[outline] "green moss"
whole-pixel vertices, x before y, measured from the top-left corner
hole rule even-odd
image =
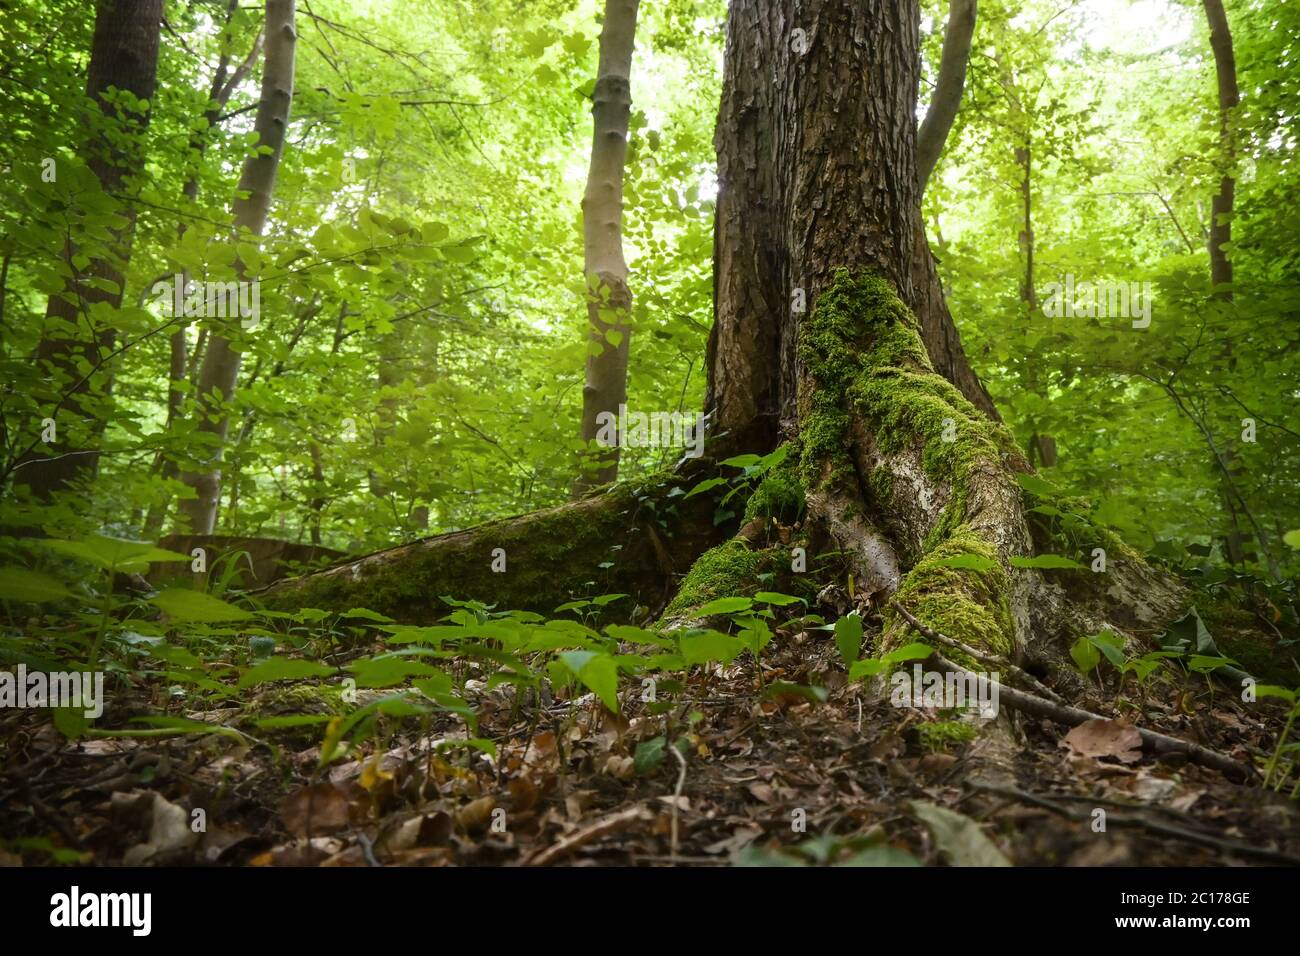
[[[923,749],[931,753],[942,753],[975,739],[978,734],[977,729],[972,724],[959,721],[939,721],[919,724],[915,729],[918,742]]]
[[[964,524],[950,532],[945,540],[930,549],[906,576],[895,598],[919,620],[946,636],[999,656],[1010,656],[1014,646],[1014,627],[1007,598],[1009,578],[992,545]],[[943,562],[968,555],[992,565],[984,568],[948,567]],[[978,668],[979,663],[958,652],[944,650],[945,654],[961,665]]]
[[[799,353],[814,382],[802,399],[801,426],[805,442],[801,473],[810,488],[827,473],[833,475],[847,457],[849,423],[854,415],[860,416],[883,455],[918,448],[926,476],[950,490],[949,505],[925,541],[923,553],[897,590],[897,599],[922,622],[949,636],[996,655],[1010,655],[1014,646],[1014,627],[1007,599],[1009,577],[994,546],[966,524],[970,483],[977,470],[991,471],[990,462],[1001,468],[1005,456],[1023,459],[1009,430],[985,417],[950,383],[933,370],[915,319],[888,281],[872,274],[854,275],[842,270],[819,298],[801,333]],[[866,477],[875,508],[888,510],[893,489],[887,470],[879,469]],[[977,557],[984,568],[944,567],[943,561],[965,555]],[[901,640],[907,628],[891,619],[887,644]]]
[[[555,508],[518,519],[491,522],[439,541],[437,548],[409,544],[400,560],[358,560],[334,573],[305,578],[301,588],[270,593],[267,604],[277,608],[316,607],[340,611],[362,606],[404,621],[426,622],[447,610],[440,596],[478,600],[500,607],[549,614],[557,604],[576,594],[604,591],[638,594],[640,580],[658,579],[659,566],[652,549],[630,547],[644,531],[637,526],[655,518],[654,503],[664,501],[671,476],[656,476],[638,483],[618,484],[599,498]],[[670,527],[658,533],[669,537],[677,527],[692,535],[699,515],[690,510],[697,502],[687,502],[664,519]],[[494,551],[499,548],[505,552],[505,573],[493,571]],[[697,508],[712,507],[701,497]]]
[[[719,597],[746,595],[757,589],[757,576],[769,564],[770,552],[752,549],[741,539],[732,539],[707,551],[696,560],[683,580],[676,596],[665,611],[667,617],[701,606]]]
[[[744,523],[759,518],[775,519],[784,525],[793,525],[803,516],[806,504],[803,487],[798,478],[797,469],[790,464],[788,458],[783,463],[769,472],[748,499],[744,514]]]

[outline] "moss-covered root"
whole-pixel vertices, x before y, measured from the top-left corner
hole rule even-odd
[[[1014,472],[1024,461],[1007,429],[985,417],[931,367],[916,321],[888,281],[873,275],[852,275],[842,270],[818,299],[800,331],[799,355],[808,371],[808,383],[800,396],[801,474],[807,486],[810,509],[857,549],[864,579],[880,576],[877,541],[887,537],[897,552],[896,564],[912,570],[895,578],[898,599],[923,622],[996,656],[1014,656],[1027,615],[1023,585],[1010,570],[1009,558],[1026,552],[1029,538]],[[886,648],[905,639],[907,628],[891,620],[882,639]]]
[[[689,567],[694,559],[723,537],[712,521],[713,503],[703,494],[685,503],[668,495],[674,487],[692,484],[696,477],[666,475],[642,482],[616,485],[608,492],[535,513],[432,538],[369,555],[320,572],[280,582],[259,594],[269,607],[288,609],[311,607],[343,612],[356,607],[368,608],[405,622],[430,623],[448,610],[440,597],[478,600],[497,607],[547,613],[573,597],[621,591],[646,607],[658,608],[668,590],[674,569]]]

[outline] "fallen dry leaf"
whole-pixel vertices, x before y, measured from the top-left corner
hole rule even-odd
[[[1073,728],[1062,740],[1062,744],[1081,756],[1097,758],[1112,757],[1125,764],[1134,763],[1141,759],[1142,738],[1133,726],[1124,720],[1091,719]]]

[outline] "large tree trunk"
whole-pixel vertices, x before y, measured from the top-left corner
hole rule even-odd
[[[715,431],[742,435],[742,445],[771,441],[794,417],[794,327],[829,281],[835,267],[822,265],[814,250],[845,241],[841,262],[854,261],[856,249],[877,248],[880,267],[921,321],[922,337],[938,369],[989,417],[997,417],[992,402],[969,365],[943,297],[920,213],[921,192],[914,166],[919,55],[919,15],[913,2],[889,14],[904,34],[882,39],[864,34],[880,12],[870,2],[855,12],[825,3],[736,0],[729,17],[726,73],[716,137],[719,184],[714,251],[715,321],[709,343],[710,379],[705,403]],[[906,141],[907,166],[887,170],[872,159],[884,146],[898,151]],[[861,56],[824,63],[827,46],[859,43]],[[825,118],[802,111],[822,99]],[[870,218],[855,214],[864,203],[873,210]],[[799,222],[789,220],[785,210],[797,210]],[[851,196],[852,206],[836,205]]]
[[[582,203],[584,231],[584,268],[587,289],[590,351],[586,363],[581,438],[590,445],[601,433],[602,415],[619,419],[619,408],[625,401],[631,328],[630,321],[632,300],[622,242],[622,193],[630,110],[630,73],[639,0],[607,0],[601,37],[598,73],[593,95],[593,137],[588,178]],[[595,452],[584,460],[577,491],[614,481],[618,474],[619,446]]]
[[[1081,629],[1148,625],[1174,610],[1180,594],[1101,528],[1094,544],[1108,550],[1107,573],[1071,572],[1068,590],[1042,572],[1012,567],[1012,557],[1063,549],[1030,527],[1016,475],[1029,467],[1013,438],[935,371],[913,303],[919,301],[917,260],[924,260],[915,159],[919,16],[916,0],[736,0],[728,26],[726,71],[717,138],[720,183],[716,244],[717,326],[711,343],[710,396],[720,427],[751,438],[754,452],[788,439],[800,450],[797,476],[807,496],[810,539],[825,536],[851,555],[856,592],[877,606],[895,595],[926,624],[997,656],[1034,659],[1049,669],[1065,660],[1065,646]],[[906,625],[887,614],[883,645],[900,640]]]
[[[103,416],[95,407],[109,392],[112,380],[98,368],[115,347],[116,331],[110,326],[97,325],[91,314],[95,305],[107,305],[111,311],[120,307],[135,225],[135,209],[128,199],[120,210],[128,224],[114,232],[107,255],[96,255],[78,279],[48,300],[46,320],[47,333],[38,345],[37,362],[50,371],[64,399],[54,416],[59,437],[43,453],[28,455],[16,474],[17,480],[29,486],[38,497],[45,499],[80,479],[95,476],[99,454],[91,445],[102,429]],[[119,110],[104,95],[111,89],[125,91],[146,102],[154,98],[163,0],[102,0],[98,4],[85,94],[110,118]],[[107,195],[118,194],[141,169],[144,161],[139,148],[151,115],[147,109],[140,115],[124,114],[122,135],[109,146],[100,138],[84,147],[87,163]],[[70,265],[75,249],[70,245],[65,252]]]
[[[1070,684],[1067,647],[1081,633],[1111,628],[1138,641],[1179,607],[1181,591],[1099,527],[1067,544],[1029,521],[1017,475],[1029,467],[1006,427],[986,416],[933,367],[917,319],[898,290],[914,291],[919,212],[915,157],[919,14],[915,0],[735,0],[728,27],[726,73],[718,131],[717,324],[710,342],[710,395],[718,446],[761,452],[784,440],[797,452],[767,480],[801,485],[807,507],[802,521],[786,510],[778,526],[752,507],[738,535],[696,558],[660,620],[671,627],[692,621],[694,610],[714,597],[751,591],[790,567],[791,545],[847,554],[854,601],[873,611],[896,598],[924,623],[997,659],[1023,661]],[[609,540],[623,545],[604,590],[629,591],[653,611],[652,593],[717,534],[696,496],[661,531],[638,523],[639,502],[668,501],[666,484],[648,491],[617,484],[612,491],[555,510],[409,545],[276,586],[269,594],[279,606],[303,605],[344,609],[359,604],[426,624],[437,594],[479,597],[505,606],[543,610],[566,589],[591,588],[589,569]],[[1052,551],[1091,561],[1094,546],[1107,549],[1106,571],[1043,572],[1012,566],[1012,557]],[[886,611],[878,641],[883,649],[902,641],[907,624]],[[495,547],[507,552],[504,573],[488,573]],[[780,582],[813,594],[821,582],[807,581]],[[717,467],[700,458],[689,465],[697,476]]]
[[[234,226],[238,232],[260,237],[265,227],[288,126],[293,95],[296,34],[294,0],[266,0],[265,52],[261,97],[254,126],[259,150],[245,161],[238,188],[240,194],[234,203]],[[216,453],[202,470],[182,474],[183,481],[195,490],[196,497],[181,502],[182,513],[187,517],[191,534],[211,534],[215,526],[221,487],[220,463],[230,421],[226,406],[234,396],[242,356],[233,337],[219,332],[213,334],[205,352],[197,391],[200,417],[198,430],[215,437]],[[241,280],[248,280],[241,264],[236,270]]]

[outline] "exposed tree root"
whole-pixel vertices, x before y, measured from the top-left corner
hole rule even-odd
[[[359,557],[318,572],[280,581],[253,594],[273,608],[315,607],[339,612],[361,606],[405,622],[430,624],[448,610],[440,597],[479,601],[499,607],[547,613],[573,597],[609,593],[628,593],[638,604],[657,614],[672,595],[672,573],[680,573],[726,533],[712,523],[713,502],[702,495],[687,501],[668,495],[675,488],[688,488],[705,469],[717,468],[709,459],[686,460],[677,471],[612,486],[604,492],[537,512],[433,537]]]

